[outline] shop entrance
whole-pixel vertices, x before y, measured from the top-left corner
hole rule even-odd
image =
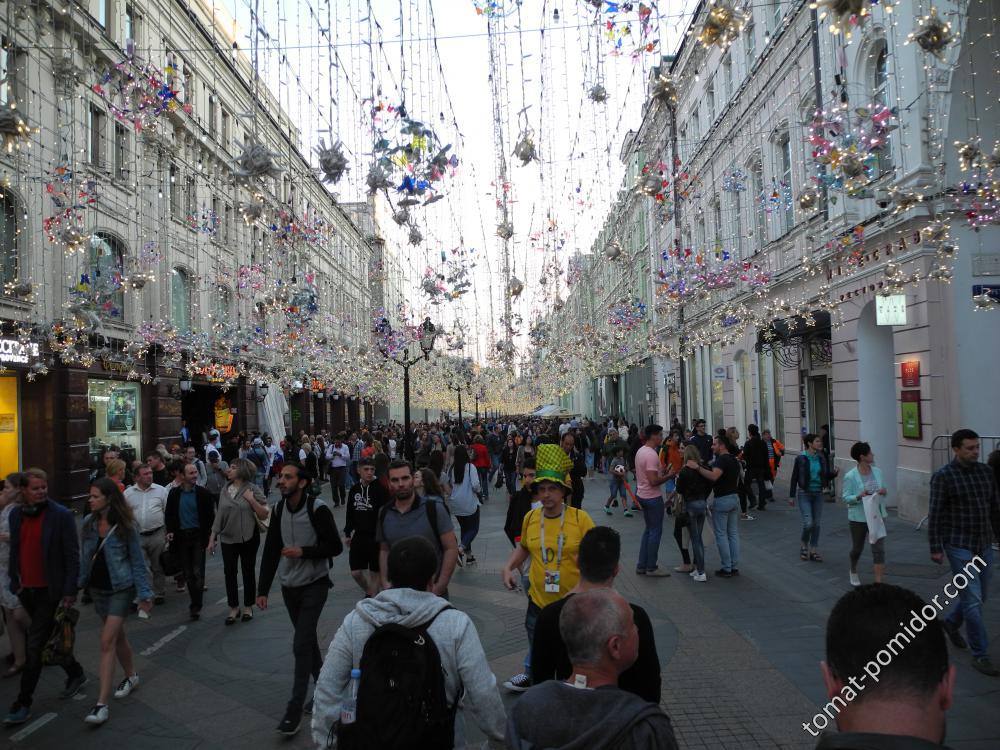
[[[189,431],[191,440],[200,452],[207,441],[208,432],[214,428],[219,430],[224,447],[237,435],[236,418],[232,411],[236,405],[237,388],[231,388],[225,393],[221,387],[210,384],[196,381],[192,390],[185,395],[182,401],[182,416]]]

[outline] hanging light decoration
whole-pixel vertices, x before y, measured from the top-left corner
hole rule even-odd
[[[349,168],[348,161],[343,152],[341,141],[337,141],[332,147],[326,148],[324,141],[321,137],[317,153],[319,157],[320,169],[323,173],[322,182],[337,184]]]
[[[731,43],[738,38],[746,23],[746,17],[742,12],[738,11],[729,3],[720,1],[711,3],[698,35],[699,42],[705,47],[717,46],[723,49],[728,48]]]
[[[930,13],[918,19],[918,26],[908,35],[907,43],[914,42],[924,51],[939,59],[943,59],[943,53],[945,49],[959,38],[953,33],[950,24],[942,19],[937,14],[937,8],[931,6]]]
[[[514,148],[513,155],[522,161],[522,166],[526,166],[532,161],[538,158],[532,134],[530,129],[522,132]]]
[[[607,101],[608,97],[607,89],[601,84],[594,84],[588,91],[588,96],[590,100],[596,103],[602,103]]]
[[[278,155],[272,152],[262,144],[251,141],[242,146],[242,154],[237,158],[233,172],[235,176],[245,179],[249,179],[280,176],[284,170],[278,166],[275,160]]]
[[[509,221],[505,221],[497,226],[496,235],[504,240],[508,240],[513,236],[514,232],[513,224]]]
[[[517,298],[524,291],[524,283],[516,277],[512,277],[508,285],[508,292],[511,298]]]

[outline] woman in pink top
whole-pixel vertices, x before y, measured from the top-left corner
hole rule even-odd
[[[647,425],[643,431],[644,442],[636,454],[635,463],[635,471],[637,483],[637,497],[643,512],[645,526],[640,543],[639,558],[636,570],[636,574],[656,577],[668,577],[670,573],[658,567],[658,553],[663,528],[665,509],[660,486],[673,475],[673,468],[661,466],[657,450],[662,441],[663,428],[658,425]]]

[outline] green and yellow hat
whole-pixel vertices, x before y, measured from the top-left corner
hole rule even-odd
[[[544,481],[554,482],[560,484],[566,488],[572,490],[572,484],[570,479],[569,472],[573,465],[572,461],[559,445],[545,443],[537,446],[536,457],[536,473],[534,484]]]

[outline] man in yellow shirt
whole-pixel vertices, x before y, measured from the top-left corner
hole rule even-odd
[[[542,608],[566,596],[578,583],[580,577],[577,556],[582,537],[595,525],[590,516],[582,510],[568,506],[566,502],[573,492],[569,473],[573,462],[560,447],[552,444],[542,444],[537,447],[534,487],[540,506],[531,510],[524,518],[520,541],[501,572],[504,585],[512,591],[517,585],[522,565],[529,560],[529,602],[525,620],[529,649],[525,662],[525,671],[504,682],[504,687],[515,692],[523,692],[531,686],[530,661],[535,622]]]

